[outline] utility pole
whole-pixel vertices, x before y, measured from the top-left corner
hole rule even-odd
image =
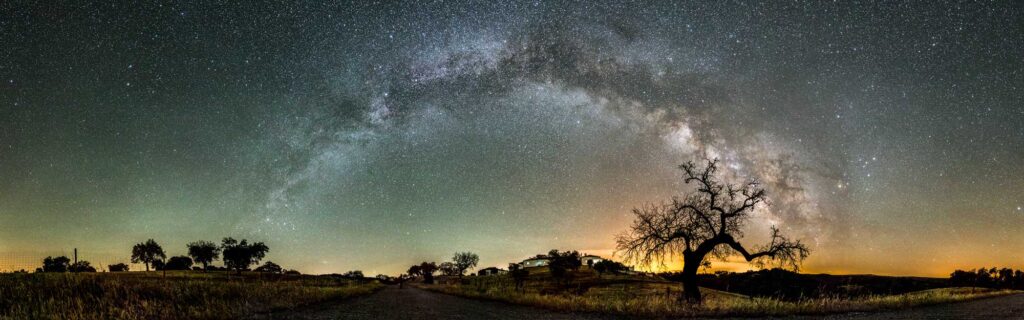
[[[74,262],[76,265],[78,261],[77,248],[74,248]]]

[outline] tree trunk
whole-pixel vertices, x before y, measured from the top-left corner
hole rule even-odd
[[[700,265],[700,261],[696,259],[688,258],[684,260],[684,267],[682,273],[683,291],[686,301],[693,304],[701,304],[702,299],[697,282],[697,272]]]
[[[144,263],[147,272],[150,271],[149,263],[147,262],[145,263]]]

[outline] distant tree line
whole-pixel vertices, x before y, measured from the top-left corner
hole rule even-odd
[[[972,287],[979,287],[1003,289],[1011,289],[1024,290],[1024,271],[1007,268],[986,268],[982,267],[975,270],[957,270],[951,273],[949,280],[951,286]]]
[[[152,239],[133,245],[131,255],[131,263],[143,263],[147,272],[153,269],[158,271],[177,270],[199,270],[206,271],[211,270],[234,271],[239,274],[243,271],[249,271],[251,266],[259,264],[269,251],[269,247],[262,242],[249,243],[246,239],[238,240],[226,236],[219,245],[209,241],[197,241],[186,244],[188,254],[168,258],[162,246]],[[88,261],[82,260],[72,263],[70,259],[65,256],[45,257],[42,267],[37,268],[36,272],[96,272],[95,268]],[[261,266],[254,269],[258,272],[270,273],[299,274],[294,270],[286,270],[270,260]],[[109,272],[129,272],[129,267],[125,262],[108,265]],[[220,268],[209,265],[219,259],[223,260],[225,266]],[[202,267],[193,267],[200,263]]]
[[[479,261],[479,256],[471,252],[456,252],[450,262],[442,262],[440,265],[435,262],[422,262],[418,264],[410,266],[406,275],[400,276],[399,279],[422,277],[425,284],[433,284],[435,273],[440,272],[446,276],[456,276],[461,279],[467,271],[471,269],[477,265]]]

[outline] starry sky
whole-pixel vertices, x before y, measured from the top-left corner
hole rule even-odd
[[[456,250],[479,253],[482,266],[498,266],[558,247],[611,256],[615,235],[629,228],[631,208],[685,192],[677,166],[690,159],[720,158],[729,179],[758,178],[768,190],[771,205],[758,210],[744,235],[750,244],[766,238],[771,224],[813,249],[803,271],[946,276],[952,269],[995,265],[1024,268],[1024,8],[1017,1],[876,3],[800,1],[740,2],[460,2],[456,1],[320,3],[154,1],[143,4],[95,3],[46,4],[18,0],[0,2],[0,264],[6,270],[25,259],[78,251],[95,264],[127,262],[132,244],[154,237],[172,255],[185,254],[185,242],[230,236],[267,242],[271,261],[312,274],[351,270],[396,274],[418,261],[449,259]],[[726,260],[713,267],[747,271],[746,264]]]

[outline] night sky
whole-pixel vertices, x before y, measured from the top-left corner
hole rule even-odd
[[[186,242],[229,236],[267,242],[270,261],[311,274],[350,271],[397,274],[420,260],[443,261],[459,250],[479,253],[482,267],[498,266],[555,248],[611,255],[615,235],[628,229],[633,206],[668,200],[684,191],[677,166],[690,159],[720,158],[731,179],[757,178],[765,183],[771,205],[757,212],[744,241],[755,245],[776,224],[790,237],[805,240],[813,251],[803,271],[946,276],[955,268],[990,266],[1024,267],[1024,8],[1019,1],[879,4],[807,1],[599,4],[591,2],[458,3],[454,2],[295,4],[243,2],[239,5],[181,2],[137,5],[2,1],[0,15],[0,270],[76,249],[95,265],[129,261],[131,245],[154,237],[170,255],[186,254]],[[724,262],[714,268],[748,270],[745,264]]]

